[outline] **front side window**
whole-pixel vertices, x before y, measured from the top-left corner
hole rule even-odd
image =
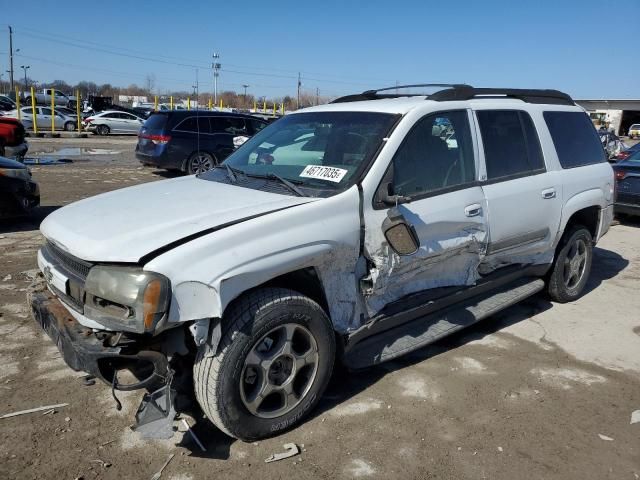
[[[431,192],[475,182],[475,164],[467,111],[454,111],[431,114],[418,121],[405,138],[393,159],[394,194],[412,197],[427,194]]]
[[[507,177],[527,175],[544,171],[544,162],[538,137],[532,121],[528,113],[515,110],[484,110],[476,112],[483,142],[488,181]]]
[[[52,115],[52,112],[50,108],[41,108],[41,113],[44,115]]]
[[[606,155],[599,137],[586,113],[577,112],[546,111],[543,115],[549,130],[562,168],[570,168],[598,163],[606,162]]]
[[[237,171],[253,176],[268,177],[276,175],[303,186],[334,191],[338,191],[351,185],[362,171],[366,169],[373,156],[397,119],[396,115],[383,113],[361,112],[319,112],[287,115],[262,130],[252,137],[223,162]],[[217,171],[213,170],[199,177],[209,180],[216,180]]]

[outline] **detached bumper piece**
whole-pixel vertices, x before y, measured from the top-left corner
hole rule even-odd
[[[54,295],[47,291],[30,293],[29,300],[34,318],[57,346],[68,366],[77,371],[84,371],[104,381],[118,390],[127,391],[145,388],[153,389],[165,384],[169,369],[167,357],[163,353],[150,350],[140,350],[138,343],[118,333],[104,332],[97,332],[78,323],[63,304]],[[117,370],[129,369],[139,381],[131,384],[120,384],[117,379]]]

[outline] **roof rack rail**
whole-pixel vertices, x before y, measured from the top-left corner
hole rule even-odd
[[[441,101],[469,100],[476,98],[500,98],[504,97],[518,99],[527,103],[540,104],[575,105],[573,99],[567,94],[557,90],[545,89],[516,89],[494,88],[476,88],[468,86],[460,87],[456,87],[439,91],[427,96],[428,100]]]
[[[392,98],[408,97],[413,96],[429,96],[428,94],[396,93],[378,93],[393,90],[423,87],[441,87],[447,90],[459,88],[474,88],[470,86],[463,84],[426,83],[426,84],[399,85],[372,90],[368,90],[358,94],[349,95],[338,98],[329,103],[342,103],[359,101],[374,100]]]

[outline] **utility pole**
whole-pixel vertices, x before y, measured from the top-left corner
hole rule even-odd
[[[219,75],[219,71],[221,67],[221,64],[217,62],[220,57],[219,53],[215,52],[213,54],[213,63],[212,63],[214,82],[214,104],[217,104],[217,83]]]
[[[319,89],[317,86],[316,91],[316,106],[319,105]]]
[[[31,68],[28,66],[23,65],[19,68],[22,68],[24,71],[24,77],[25,93],[28,89],[27,78],[27,69]]]
[[[297,100],[296,109],[299,109],[300,107],[300,98],[301,80],[301,75],[299,71],[298,75],[297,92]]]
[[[9,26],[9,41],[10,67],[10,71],[9,69],[10,77],[10,91],[13,92],[15,88],[14,83],[14,76],[13,57],[13,53],[12,32],[12,28],[13,27]]]
[[[251,85],[245,84],[243,84],[244,92],[244,98],[243,105],[244,107],[247,103],[247,88]]]

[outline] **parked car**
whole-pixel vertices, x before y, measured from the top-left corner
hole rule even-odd
[[[77,100],[75,96],[66,94],[63,92],[54,89],[53,94],[54,104],[57,106],[61,106],[75,108]],[[52,102],[52,89],[43,89],[35,94],[36,105],[41,105],[50,106]],[[25,93],[24,103],[31,105],[32,99],[30,93]]]
[[[621,161],[626,159],[633,154],[638,151],[640,151],[640,142],[632,146],[626,148],[622,150],[614,157],[617,162]]]
[[[623,141],[616,135],[613,132],[605,131],[599,133],[601,143],[607,155],[608,159],[615,159],[618,154],[622,151],[627,148]]]
[[[248,115],[198,110],[194,111],[179,111],[155,112],[147,119],[140,133],[135,155],[141,163],[167,169],[181,170],[190,174],[198,174],[211,169],[227,157],[236,147],[233,139],[247,138],[255,134],[267,125],[266,121]]]
[[[17,161],[0,156],[0,218],[7,218],[26,215],[30,214],[34,208],[38,206],[40,201],[39,188],[37,183],[32,179],[30,170],[23,164]]]
[[[613,166],[616,180],[616,195],[614,211],[618,214],[624,214],[640,216],[640,148],[624,160],[620,161]]]
[[[0,95],[0,112],[5,112],[9,111],[14,110],[17,108],[16,103],[9,97],[5,95]]]
[[[629,128],[628,133],[628,137],[631,138],[640,138],[640,124],[632,124]]]
[[[84,129],[99,135],[120,134],[138,134],[144,122],[143,119],[130,113],[114,110],[109,110],[92,115],[84,119]]]
[[[54,113],[50,107],[36,106],[36,120],[38,128],[42,130],[50,130],[52,115],[54,119],[54,126],[55,130],[75,131],[77,124],[76,118],[65,115],[56,109]],[[27,107],[21,107],[20,112],[21,113],[20,118],[23,122],[28,120],[32,125],[34,121],[33,114],[33,108],[29,106]],[[18,118],[18,111],[16,110],[4,113],[4,117]]]
[[[0,156],[14,157],[17,159],[22,159],[28,150],[28,145],[25,139],[25,125],[16,119],[4,117],[0,117]]]
[[[613,216],[613,173],[589,117],[568,95],[552,90],[490,89],[453,85],[426,96],[392,93],[397,87],[341,98],[330,104],[295,111],[264,128],[213,169],[198,175],[144,184],[82,200],[53,212],[40,226],[46,241],[37,260],[46,282],[30,299],[35,319],[54,340],[69,365],[103,379],[116,390],[121,387],[116,371],[127,366],[140,382],[123,388],[149,388],[162,409],[177,393],[194,394],[207,418],[229,436],[249,441],[275,435],[300,423],[320,400],[337,360],[354,369],[392,360],[475,323],[543,290],[557,303],[578,301],[589,278],[594,246],[608,230]],[[155,145],[170,145],[176,132],[188,132],[192,144],[195,124],[202,131],[215,120],[246,126],[251,117],[188,114],[184,115],[153,114],[140,137]],[[457,141],[448,144],[433,127],[444,124]],[[174,414],[166,414],[170,431]]]

